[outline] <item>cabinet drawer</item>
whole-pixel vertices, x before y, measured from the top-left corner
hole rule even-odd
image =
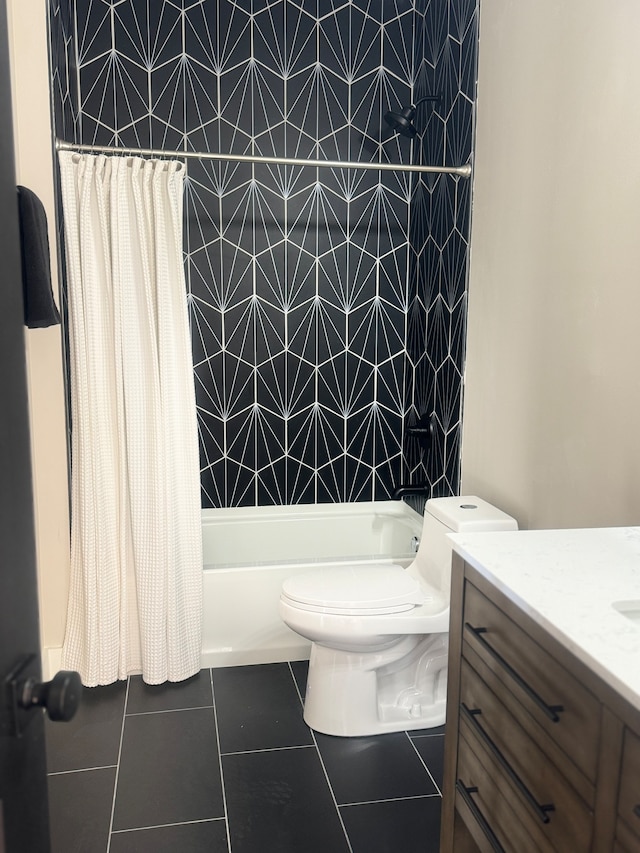
[[[553,849],[578,851],[589,850],[592,827],[592,812],[574,789],[501,703],[498,698],[467,663],[463,660],[461,671],[461,717],[509,779],[514,792]]]
[[[617,834],[626,837],[632,834],[635,838],[636,849],[640,849],[640,738],[627,728],[624,733],[622,763],[618,801],[618,815],[632,833],[626,833],[624,827]]]
[[[521,628],[467,581],[465,587],[463,622],[463,638],[486,665],[507,688],[557,745],[568,755],[591,782],[595,781],[597,765],[597,748],[600,719],[600,704],[589,691]]]
[[[461,721],[459,739],[458,761],[456,779],[456,806],[467,823],[482,850],[494,850],[498,853],[552,853],[553,847],[540,833],[539,828],[531,819],[529,814],[514,795],[511,784],[468,727]]]

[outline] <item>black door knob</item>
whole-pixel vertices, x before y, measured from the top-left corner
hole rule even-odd
[[[50,682],[38,683],[35,678],[28,678],[20,685],[18,695],[18,703],[21,708],[26,710],[34,707],[42,707],[46,709],[48,717],[53,721],[70,721],[75,714],[80,703],[82,688],[81,680],[79,674],[73,671],[59,671]]]

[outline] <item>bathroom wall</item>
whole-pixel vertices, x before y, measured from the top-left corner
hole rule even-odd
[[[490,1],[481,5],[481,40],[470,284],[469,328],[464,417],[462,488],[494,501],[530,528],[640,524],[640,400],[638,319],[640,315],[640,156],[640,98],[639,4],[622,0],[576,0],[517,3]]]
[[[200,435],[203,507],[385,499],[399,482],[429,480],[433,494],[447,494],[458,489],[461,382],[464,354],[470,182],[452,177],[418,178],[407,174],[189,161],[185,199],[185,245]],[[347,3],[241,0],[183,4],[127,0],[113,5],[95,0],[51,0],[52,68],[56,134],[69,140],[100,144],[380,162],[465,163],[471,155],[477,38],[477,3],[463,0],[357,0]],[[436,90],[444,98],[435,110],[419,107],[415,143],[392,134],[382,120],[384,112]],[[420,416],[435,413],[433,450],[428,457],[403,430]]]

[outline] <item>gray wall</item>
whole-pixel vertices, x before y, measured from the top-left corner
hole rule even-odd
[[[462,489],[488,498],[517,517],[522,526],[535,528],[623,525],[640,523],[640,334],[640,193],[640,101],[638,97],[640,7],[634,2],[593,0],[523,3],[488,0],[482,4],[474,204],[469,295],[469,333],[464,415]]]

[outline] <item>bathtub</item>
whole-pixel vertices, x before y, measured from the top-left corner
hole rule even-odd
[[[286,578],[309,569],[363,563],[396,563],[406,566],[413,559],[422,530],[422,517],[402,501],[258,507],[226,509],[205,509],[202,513],[204,595],[202,667],[266,663],[309,658],[310,643],[287,628],[278,616],[278,604],[282,583]]]

